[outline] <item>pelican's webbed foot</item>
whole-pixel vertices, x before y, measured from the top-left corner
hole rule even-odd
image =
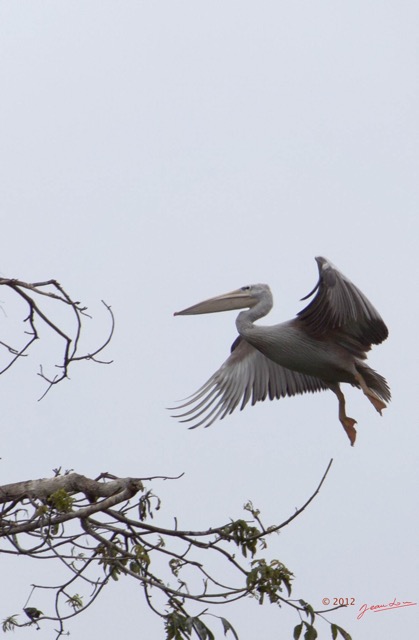
[[[344,417],[340,417],[340,420],[343,427],[350,440],[351,444],[353,447],[356,439],[357,432],[353,425],[357,424],[357,422],[353,419],[345,415]]]

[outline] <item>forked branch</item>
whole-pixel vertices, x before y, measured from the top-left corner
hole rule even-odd
[[[22,321],[28,326],[23,332],[24,340],[19,346],[14,346],[2,341],[0,345],[6,350],[8,356],[0,366],[0,375],[4,373],[20,359],[27,354],[31,346],[40,336],[40,326],[46,327],[61,340],[63,347],[56,366],[59,370],[58,374],[51,376],[44,373],[44,367],[40,365],[39,375],[46,381],[47,387],[41,398],[45,396],[52,386],[67,378],[70,365],[74,362],[84,360],[91,360],[102,363],[110,364],[97,358],[106,347],[112,338],[115,325],[114,317],[111,307],[103,301],[102,302],[110,317],[110,327],[107,338],[97,347],[87,353],[81,353],[79,345],[84,323],[87,318],[91,318],[87,312],[87,308],[71,298],[59,282],[53,279],[41,282],[29,283],[16,279],[0,278],[0,285],[13,291],[17,298],[25,302],[26,310]],[[68,309],[70,313],[69,320],[57,320],[53,318],[54,311],[50,309],[46,311],[44,303],[48,300],[52,302],[57,309]],[[71,325],[71,330],[62,328],[64,322]]]

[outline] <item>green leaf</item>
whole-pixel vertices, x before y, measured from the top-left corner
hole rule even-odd
[[[252,502],[249,500],[243,507],[243,509],[249,511],[256,519],[260,514],[260,510],[254,507]]]
[[[338,629],[337,625],[336,625],[332,623],[331,626],[331,632],[333,640],[336,640],[338,633]]]
[[[333,625],[335,626],[337,630],[344,639],[345,640],[352,640],[351,635],[346,631],[344,629],[337,625]]]
[[[59,489],[48,497],[48,503],[55,509],[59,512],[63,513],[67,513],[71,511],[73,506],[74,500],[64,489]]]
[[[313,624],[315,619],[315,615],[313,607],[307,603],[305,603],[304,608],[304,610],[307,616],[310,617],[311,626]]]
[[[318,636],[318,634],[315,628],[310,624],[306,622],[303,624],[305,624],[307,629],[304,635],[304,640],[315,640]]]
[[[169,565],[174,576],[178,577],[180,569],[184,566],[184,562],[181,560],[177,558],[171,558],[169,561]]]
[[[187,635],[190,637],[192,629],[192,622],[188,623],[188,619],[177,612],[173,612],[166,616],[165,626],[166,632],[166,640],[181,640]]]
[[[281,604],[281,599],[280,594],[285,586],[289,595],[291,591],[291,586],[292,574],[283,564],[276,560],[272,560],[268,565],[264,559],[251,561],[252,570],[248,572],[247,576],[246,585],[249,592],[258,599],[259,603],[262,604],[266,595],[271,603]]]
[[[194,622],[195,619],[193,617],[189,617],[184,619],[184,623],[182,629],[183,630],[190,636],[192,633]]]
[[[227,635],[227,631],[231,631],[235,639],[235,640],[239,640],[238,636],[235,630],[229,621],[222,617],[220,617],[221,623],[222,621],[224,631],[224,635]]]
[[[241,519],[233,522],[222,529],[221,537],[227,540],[234,542],[237,546],[241,547],[242,556],[247,557],[247,553],[249,550],[253,558],[257,550],[258,536],[262,533],[258,528],[248,525],[246,521]]]
[[[216,640],[213,634],[207,626],[197,617],[193,619],[193,627],[200,640]]]
[[[83,602],[82,598],[79,594],[75,594],[74,596],[69,597],[65,604],[67,604],[72,607],[74,611],[75,611],[83,607]]]
[[[303,623],[299,623],[294,629],[294,631],[293,636],[294,640],[299,640],[303,627]]]
[[[10,616],[4,620],[3,619],[2,628],[3,632],[5,633],[8,631],[14,631],[14,627],[18,624],[16,619],[19,614],[15,614],[11,616]]]

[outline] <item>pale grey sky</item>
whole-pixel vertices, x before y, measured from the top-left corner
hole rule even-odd
[[[418,602],[417,486],[418,482],[417,348],[415,341],[419,311],[417,299],[419,216],[418,159],[419,67],[418,58],[419,6],[415,1],[289,2],[111,2],[107,1],[0,3],[0,158],[2,227],[0,269],[2,276],[38,280],[55,277],[94,313],[90,339],[104,336],[107,326],[99,299],[112,304],[118,327],[108,355],[116,361],[109,368],[82,364],[40,404],[35,401],[44,387],[36,374],[39,361],[54,357],[39,344],[31,359],[2,378],[2,483],[49,475],[57,465],[96,477],[103,470],[126,476],[186,473],[178,483],[152,483],[163,500],[162,522],[171,523],[174,514],[186,528],[216,525],[242,516],[241,506],[250,498],[271,524],[281,522],[308,498],[332,457],[335,462],[324,489],[308,510],[269,544],[267,556],[280,559],[296,574],[294,593],[320,608],[322,597],[356,597],[356,604],[332,618],[356,639],[413,637],[418,625],[419,607],[355,618],[360,605],[401,599]],[[193,392],[223,362],[236,335],[234,313],[175,319],[172,311],[245,284],[268,282],[276,302],[268,323],[291,318],[303,306],[299,299],[315,285],[317,272],[314,255],[326,255],[367,294],[389,325],[390,340],[372,351],[369,363],[390,381],[394,399],[381,419],[359,391],[347,389],[348,413],[358,419],[358,440],[353,450],[337,420],[336,398],[331,393],[263,403],[202,430],[189,431],[169,417],[165,407]],[[134,584],[117,584],[69,628],[74,638],[163,638],[161,623],[152,617]],[[287,610],[251,602],[217,612],[231,620],[243,640],[289,638],[296,619]],[[0,581],[1,618],[24,605],[29,586],[49,573],[37,564],[11,584]]]

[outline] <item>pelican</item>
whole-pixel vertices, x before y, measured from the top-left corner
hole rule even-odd
[[[193,422],[191,427],[207,426],[233,412],[239,404],[242,411],[250,399],[252,405],[260,401],[331,389],[338,399],[338,417],[353,447],[356,437],[355,420],[346,415],[345,398],[339,383],[348,383],[360,389],[380,414],[391,397],[389,386],[384,378],[365,363],[366,355],[372,344],[379,344],[387,338],[388,330],[380,315],[363,293],[328,260],[323,257],[316,257],[319,273],[319,279],[313,290],[301,300],[306,300],[316,294],[306,307],[300,311],[294,319],[271,326],[262,326],[254,323],[272,310],[273,300],[269,285],[255,284],[200,302],[173,315],[192,315],[242,309],[235,322],[239,335],[233,343],[230,356],[205,384],[175,410],[185,410],[174,416],[184,422]]]

